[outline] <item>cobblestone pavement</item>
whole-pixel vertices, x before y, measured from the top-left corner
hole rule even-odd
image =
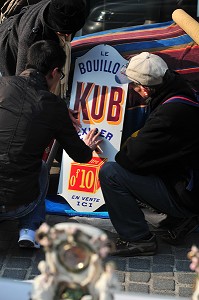
[[[193,233],[187,240],[183,246],[174,247],[164,243],[159,239],[160,232],[156,231],[159,247],[157,255],[145,257],[117,258],[110,257],[116,264],[116,272],[120,281],[122,286],[122,290],[130,292],[152,294],[158,294],[170,296],[191,297],[195,278],[195,274],[189,270],[190,263],[187,258],[187,253],[193,244],[198,245],[198,237],[199,233]],[[0,276],[3,278],[8,278],[20,280],[30,280],[39,274],[37,267],[39,261],[44,259],[44,254],[42,249],[20,249],[17,244],[18,234],[17,225],[16,221],[0,222]],[[69,221],[76,221],[93,225],[99,228],[108,230],[114,232],[109,220],[75,217],[68,219],[64,216],[54,216],[47,216],[47,222],[51,225],[62,222]]]

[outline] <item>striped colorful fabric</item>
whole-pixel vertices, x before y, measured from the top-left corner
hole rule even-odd
[[[143,51],[151,52],[160,55],[167,63],[169,67],[183,74],[186,78],[188,80],[192,81],[194,87],[197,89],[199,85],[199,46],[177,25],[171,21],[169,22],[136,26],[125,28],[111,30],[88,35],[86,36],[75,38],[72,42],[72,57],[73,63],[75,58],[81,56],[93,47],[100,44],[107,44],[113,46],[124,58],[128,59],[132,56]]]

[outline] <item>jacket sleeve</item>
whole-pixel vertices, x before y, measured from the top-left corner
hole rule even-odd
[[[183,125],[179,119],[179,112],[177,115],[175,109],[171,108],[172,104],[168,104],[159,108],[150,115],[143,128],[138,133],[137,137],[129,137],[128,139],[121,149],[116,155],[115,159],[122,167],[139,174],[148,174],[161,171],[165,168],[172,166],[173,161],[180,161],[182,152],[181,147],[183,141],[182,128],[179,128]],[[182,118],[185,116],[183,111]]]
[[[32,44],[38,41],[43,40],[52,40],[51,36],[46,35],[46,31],[44,25],[43,26],[44,21],[42,15],[43,17],[43,12],[48,4],[50,0],[43,0],[29,6],[24,7],[22,11],[18,14],[14,23],[15,30],[12,28],[12,33],[15,38],[15,43],[18,42],[17,46],[13,45],[17,52],[16,63],[16,75],[19,75],[25,68],[27,60],[27,56],[28,50]]]
[[[69,116],[68,109],[63,100],[61,104],[59,107],[57,114],[58,118],[56,124],[56,128],[55,137],[56,139],[64,149],[71,158],[75,161],[80,163],[84,163],[90,161],[92,157],[92,150],[85,144],[83,140],[81,140],[73,125],[71,120]]]

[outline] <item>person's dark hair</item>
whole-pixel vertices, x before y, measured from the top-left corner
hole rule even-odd
[[[61,69],[64,65],[66,60],[66,55],[62,47],[56,42],[49,40],[42,40],[33,44],[29,49],[27,55],[27,60],[26,69],[31,68],[35,69],[39,71],[45,75],[50,71],[57,67],[57,68]]]

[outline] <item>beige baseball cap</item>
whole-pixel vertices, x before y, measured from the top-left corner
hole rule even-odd
[[[165,74],[168,69],[168,67],[166,63],[160,56],[147,52],[143,52],[131,58],[128,65],[127,65],[125,74],[131,82],[133,82],[146,86],[153,86],[161,84],[163,82],[163,78]]]

